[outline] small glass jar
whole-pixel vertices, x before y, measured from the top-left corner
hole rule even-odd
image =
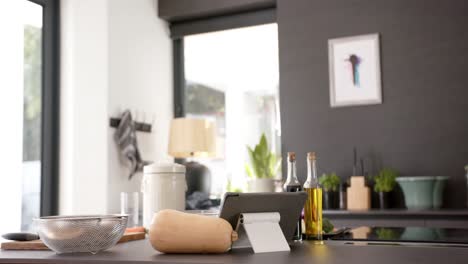
[[[121,214],[129,215],[128,216],[127,227],[135,227],[139,225],[139,196],[140,198],[139,192],[121,192],[120,196],[121,200]]]
[[[347,191],[348,185],[345,181],[344,183],[340,183],[339,202],[339,209],[342,210],[346,210],[347,208]]]

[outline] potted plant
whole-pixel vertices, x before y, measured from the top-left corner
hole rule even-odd
[[[322,200],[322,205],[323,209],[338,209],[339,207],[339,192],[338,192],[340,184],[340,178],[335,174],[337,173],[332,173],[330,174],[324,174],[320,177],[319,178],[319,182],[323,189]]]
[[[378,195],[379,203],[379,208],[381,209],[385,209],[389,208],[389,195],[390,193],[394,188],[396,184],[396,177],[398,176],[398,172],[392,169],[387,168],[383,168],[379,173],[379,174],[374,177],[374,191],[379,194]]]
[[[278,172],[280,168],[281,164],[281,158],[271,151],[268,144],[265,134],[262,134],[259,142],[254,148],[247,146],[247,149],[249,154],[250,164],[246,164],[245,168],[246,172],[250,179],[248,184],[248,188],[250,192],[274,192],[274,178]]]

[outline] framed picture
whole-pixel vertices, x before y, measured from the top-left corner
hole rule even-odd
[[[381,78],[380,59],[379,34],[370,34],[351,37],[332,39],[328,40],[329,62],[330,94],[330,99],[331,107],[338,107],[358,105],[382,104]]]

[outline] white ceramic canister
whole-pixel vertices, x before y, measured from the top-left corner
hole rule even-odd
[[[143,223],[144,227],[149,228],[154,214],[155,213],[163,209],[173,209],[181,211],[185,210],[185,195],[187,188],[185,174],[186,170],[185,166],[174,163],[164,163],[160,162],[144,166],[144,173],[142,182],[143,202]]]

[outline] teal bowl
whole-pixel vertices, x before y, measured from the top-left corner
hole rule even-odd
[[[432,176],[419,176],[417,177],[398,177],[396,180],[401,187],[403,191],[406,206],[408,209],[419,210],[433,209],[434,187],[436,181],[436,177]]]
[[[443,195],[446,184],[449,178],[448,176],[435,176],[436,180],[434,184],[433,195],[433,208],[435,209],[439,209],[442,207],[443,199]]]

